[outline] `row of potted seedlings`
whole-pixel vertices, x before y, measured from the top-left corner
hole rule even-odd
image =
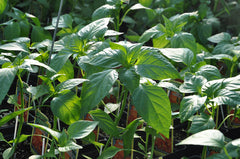
[[[239,140],[237,135],[239,120],[239,100],[240,79],[238,67],[239,47],[239,37],[233,37],[229,34],[224,32],[209,37],[208,41],[214,45],[210,53],[201,48],[191,33],[181,31],[190,19],[198,17],[196,12],[175,16],[169,19],[163,16],[164,24],[159,24],[144,32],[137,43],[126,41],[119,41],[119,36],[123,33],[119,33],[120,20],[101,16],[92,22],[80,29],[75,33],[70,33],[57,40],[54,44],[49,40],[34,43],[28,38],[17,38],[0,45],[1,55],[0,83],[2,83],[0,94],[0,102],[12,112],[3,115],[0,121],[1,131],[1,141],[8,144],[7,148],[2,152],[3,159],[15,156],[20,144],[29,141],[32,155],[26,157],[35,158],[105,158],[155,158],[163,156],[167,158],[185,157],[194,158],[229,158],[239,157]],[[68,21],[71,15],[63,15],[60,19],[62,26],[67,28],[73,24]],[[9,121],[13,122],[10,138],[5,134]],[[136,4],[128,10],[149,9],[140,4]],[[145,45],[146,42],[153,39],[155,47]],[[116,5],[116,9],[123,2],[109,3],[109,5]],[[110,29],[111,25],[115,26],[114,31]],[[1,106],[1,113],[6,112]],[[101,7],[97,11],[99,12],[105,7]],[[213,150],[217,154],[212,154]]]

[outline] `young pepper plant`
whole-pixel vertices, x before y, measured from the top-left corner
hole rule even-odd
[[[82,116],[83,116],[98,105],[100,102],[108,93],[115,81],[119,80],[124,89],[122,91],[125,97],[126,97],[129,92],[138,112],[148,124],[161,133],[168,137],[169,133],[169,129],[171,122],[171,112],[170,103],[166,93],[162,88],[154,85],[140,85],[140,77],[145,77],[157,80],[168,78],[174,78],[172,79],[180,78],[178,71],[172,66],[170,62],[159,53],[156,49],[149,47],[143,47],[142,44],[134,44],[127,42],[120,42],[118,43],[110,43],[110,48],[107,48],[100,52],[92,56],[88,56],[84,62],[87,64],[104,68],[104,71],[98,72],[93,74],[88,77],[89,81],[84,83],[82,91]],[[114,120],[118,122],[125,107],[124,99],[120,109],[120,115]]]

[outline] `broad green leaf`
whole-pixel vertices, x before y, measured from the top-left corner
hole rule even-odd
[[[202,97],[198,95],[190,95],[192,96],[187,96],[183,98],[180,104],[180,114],[179,114],[181,122],[187,121],[190,117],[191,117],[199,110],[203,107],[205,102],[207,98],[207,96]]]
[[[161,29],[160,24],[157,25],[145,31],[141,36],[139,40],[140,43],[144,43],[151,39],[152,38],[157,38],[164,34],[164,33]]]
[[[225,54],[218,54],[212,55],[214,54],[209,54],[205,53],[204,58],[205,59],[217,59],[218,60],[225,59],[229,61],[232,61],[233,57],[232,59],[232,56]]]
[[[218,80],[214,80],[206,82],[208,83],[203,84],[202,89],[201,87],[202,92],[207,94],[208,97],[212,97],[216,95],[214,94],[223,87],[223,83],[224,79],[220,79]]]
[[[1,85],[0,94],[0,103],[1,105],[2,101],[5,97],[9,90],[16,75],[17,71],[17,69],[15,68],[4,68],[0,69],[0,81]]]
[[[171,123],[171,108],[169,99],[165,91],[161,88],[156,86],[146,85],[141,85],[134,91],[132,96],[134,105],[135,106],[138,113],[142,116],[144,120],[158,132],[162,133],[164,136],[169,137],[169,130]]]
[[[114,12],[116,8],[114,5],[104,4],[106,5],[103,5],[95,10],[92,15],[92,18],[94,21],[101,18],[112,17],[114,14]]]
[[[208,42],[207,38],[209,38],[212,34],[212,24],[207,21],[208,20],[203,20],[203,22],[202,22],[198,25],[197,26],[197,30],[198,36],[200,40],[200,42],[206,46],[206,45]]]
[[[11,62],[9,59],[3,56],[0,56],[0,65],[3,65],[4,63]]]
[[[25,13],[26,17],[30,18],[34,23],[36,26],[40,26],[41,24],[38,18],[35,16],[31,14],[27,13]]]
[[[123,51],[119,50],[113,50],[109,48],[107,48],[91,57],[90,58],[89,64],[96,66],[99,66],[105,68],[115,68],[119,67],[123,64],[127,62],[125,62],[126,60],[125,53]]]
[[[166,34],[160,36],[156,38],[154,38],[152,39],[153,45],[153,47],[158,48],[164,48],[169,46],[170,42],[170,40],[168,39]]]
[[[81,105],[82,103],[81,113],[81,117],[83,117],[89,111],[93,108],[97,106],[102,99],[108,94],[113,85],[117,79],[118,77],[118,73],[114,70],[111,69],[92,74],[88,79],[89,79],[89,81],[84,83],[83,85],[81,97],[82,99]]]
[[[74,33],[74,34],[64,36],[63,38],[56,42],[55,41],[54,50],[59,52],[60,50],[61,52],[60,56],[61,55],[62,56],[74,53],[81,54],[83,54],[83,50],[84,44],[83,46],[83,41],[78,35]]]
[[[145,9],[151,9],[149,8],[144,6],[140,3],[138,3],[134,5],[130,8],[130,10],[134,10]]]
[[[80,111],[81,107],[80,100],[76,94],[72,92],[67,92],[69,93],[59,95],[59,96],[53,98],[51,102],[51,109],[54,115],[60,119],[60,120],[69,125],[79,120],[80,118]]]
[[[61,16],[60,17],[58,25],[58,28],[72,28],[72,24],[73,20],[71,16],[72,15],[66,14],[65,14]],[[52,20],[52,26],[55,28],[56,27],[57,17],[54,17]]]
[[[109,115],[103,111],[99,109],[95,110],[93,110],[88,113],[93,117],[94,121],[98,121],[99,122],[98,125],[106,134],[116,136],[120,133],[119,132],[117,126],[113,121]]]
[[[174,36],[171,40],[171,47],[176,48],[187,48],[191,50],[195,55],[193,56],[196,56],[196,51],[197,47],[196,42],[194,37],[191,33],[187,33],[183,32],[175,35]]]
[[[189,73],[185,75],[184,83],[179,87],[180,92],[185,93],[194,93],[196,92],[201,93],[201,89],[202,85],[203,85],[208,81],[202,76],[198,76],[192,75]]]
[[[7,40],[12,40],[12,39],[20,37],[21,31],[20,24],[17,22],[12,21],[4,28],[3,32],[4,38]]]
[[[125,34],[123,32],[119,32],[112,30],[107,30],[104,35],[105,36],[115,36]]]
[[[235,107],[235,106],[240,104],[240,94],[234,91],[231,91],[226,89],[222,89],[220,90],[216,93],[216,97],[210,100],[211,101],[212,101],[218,104],[218,105],[222,105],[224,104]]]
[[[237,76],[229,78],[224,79],[223,84],[223,88],[230,90],[236,90],[240,89],[240,75],[237,75]]]
[[[194,134],[187,138],[183,140],[179,143],[176,145],[196,145],[207,146],[211,146],[216,147],[223,148],[225,144],[224,142],[225,138],[223,134],[218,130],[212,129],[208,129],[210,130],[205,130],[198,133]]]
[[[157,86],[169,89],[170,90],[175,92],[179,92],[178,86],[177,85],[170,82],[168,82],[160,81],[157,85]]]
[[[230,41],[231,39],[231,35],[230,34],[226,32],[221,32],[223,33],[219,33],[212,36],[208,38],[209,41],[215,43],[219,43],[223,41]]]
[[[58,73],[58,74],[62,74],[63,76],[58,77],[58,80],[61,82],[63,82],[70,79],[74,78],[74,71],[73,64],[69,61],[71,60],[67,60],[66,62]]]
[[[32,94],[32,100],[35,100],[44,95],[49,93],[49,87],[45,85],[39,85],[35,87],[31,86],[27,88],[27,91]]]
[[[50,63],[50,67],[56,71],[57,72],[59,72],[65,64],[69,58],[72,54],[67,52],[60,52],[58,53],[53,55]],[[54,75],[53,73],[48,71],[47,74],[48,76],[52,76]]]
[[[3,159],[10,159],[14,153],[14,147],[11,147],[5,150],[4,151],[2,155]]]
[[[155,80],[159,80],[169,78],[175,79],[179,78],[179,74],[175,67],[164,57],[159,53],[155,52],[149,52],[140,56],[137,62],[136,61],[135,69],[136,73],[140,75],[141,76],[150,78]]]
[[[200,115],[198,115],[193,117],[192,123],[190,129],[187,131],[190,133],[195,133],[208,129],[213,129],[215,127],[215,123],[212,117],[211,116],[204,113]]]
[[[81,146],[77,144],[73,141],[69,141],[66,145],[62,147],[58,147],[58,150],[61,152],[67,152],[73,150],[82,149],[82,146]]]
[[[21,43],[13,42],[14,43],[9,43],[2,45],[0,45],[0,49],[10,51],[20,51],[24,52],[29,53],[29,51],[26,44],[25,43]]]
[[[112,147],[109,147],[104,151],[103,152],[97,159],[106,159],[114,157],[119,151],[120,151],[122,150],[114,146],[110,146]]]
[[[116,110],[120,107],[120,103],[107,103],[104,108],[104,112],[106,112],[108,114],[115,111]]]
[[[133,144],[134,138],[134,134],[138,126],[139,122],[139,120],[137,119],[133,121],[129,124],[127,126],[124,130],[125,134],[124,132],[123,139],[123,145],[125,150],[131,150]],[[125,156],[129,156],[127,155],[130,154],[130,151],[125,151],[124,154]]]
[[[234,56],[234,52],[233,51],[235,46],[233,46],[235,45],[229,42],[222,42],[218,44],[216,45],[218,46],[215,46],[213,51],[212,52],[213,55],[224,54],[232,56]]]
[[[70,79],[59,84],[57,86],[55,89],[57,92],[60,92],[64,90],[69,90],[73,88],[86,81],[88,81],[87,79],[77,78],[73,78],[75,79]]]
[[[102,37],[104,35],[108,28],[107,26],[110,20],[110,18],[103,18],[98,20],[97,20],[89,24],[81,29],[78,33],[78,35],[79,35],[81,39],[86,40],[90,40],[90,39]]]
[[[39,42],[43,41],[47,39],[50,39],[51,41],[52,37],[51,34],[46,30],[44,30],[44,28],[40,26],[36,26],[32,25],[33,29],[32,27],[31,37],[31,41],[34,42]]]
[[[67,131],[69,135],[70,138],[76,139],[80,139],[85,137],[91,133],[96,127],[98,124],[98,122],[94,121],[92,121],[80,120],[75,122],[69,126]]]
[[[181,62],[187,65],[188,66],[190,66],[194,57],[194,55],[192,51],[186,48],[167,48],[165,49],[160,49],[160,51],[161,51],[163,55],[172,60],[176,62]]]
[[[221,75],[217,67],[216,67],[212,65],[205,65],[203,66],[194,74],[205,77],[208,81],[219,79],[221,78]]]
[[[32,65],[42,67],[48,70],[49,71],[54,72],[52,73],[56,73],[55,70],[54,70],[50,67],[47,65],[36,60],[30,59],[25,59],[23,63],[21,63],[23,64],[19,66],[19,68],[24,69],[26,69],[31,72],[35,72],[34,71],[32,67]]]
[[[120,69],[119,74],[119,78],[122,84],[125,85],[128,90],[132,93],[133,93],[133,92],[139,85],[140,81],[140,77],[135,71],[133,67],[129,68],[131,69],[125,69],[127,68]]]
[[[0,3],[0,13],[1,15],[4,11],[7,5],[7,0],[2,0]]]
[[[54,139],[58,142],[59,139],[61,135],[62,134],[58,132],[53,130],[52,129],[42,125],[30,123],[28,123],[28,125],[38,128],[45,131],[51,135],[53,138],[54,136]]]

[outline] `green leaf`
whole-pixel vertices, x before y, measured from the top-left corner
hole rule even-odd
[[[212,117],[211,116],[204,113],[200,115],[198,115],[193,117],[192,123],[190,129],[187,131],[190,133],[197,133],[204,130],[209,129],[213,129],[215,127],[215,123]]]
[[[119,78],[122,84],[125,85],[128,90],[132,93],[133,93],[133,92],[139,85],[140,81],[140,77],[135,71],[133,67],[129,68],[131,69],[125,69],[127,68],[120,69],[119,74]]]
[[[212,101],[218,104],[218,105],[222,105],[224,104],[235,107],[235,106],[240,104],[240,97],[239,99],[240,94],[234,91],[231,91],[226,89],[222,89],[220,90],[216,93],[216,97],[210,100],[211,101]]]
[[[235,46],[234,45],[234,44],[227,42],[222,42],[218,44],[216,45],[218,46],[215,46],[213,51],[212,52],[213,55],[224,54],[231,55],[229,56],[234,56],[234,55],[233,51]]]
[[[109,147],[104,151],[103,152],[97,159],[106,159],[114,157],[117,153],[118,152],[122,150],[116,147],[112,146],[110,147]]]
[[[110,18],[104,18],[97,20],[89,24],[81,29],[78,33],[78,35],[79,35],[81,39],[85,40],[89,40],[95,38],[99,38],[103,36],[107,30],[108,28],[107,26],[110,20]]]
[[[157,25],[145,31],[141,36],[139,40],[140,43],[144,43],[151,39],[152,38],[157,38],[164,34],[164,33],[161,29],[160,24]]]
[[[32,27],[31,37],[31,41],[34,42],[39,42],[43,41],[47,39],[50,39],[51,41],[52,37],[51,35],[48,31],[44,30],[44,28],[40,26],[36,26],[32,25],[33,29]]]
[[[73,88],[86,81],[88,81],[87,79],[77,78],[73,78],[75,79],[70,79],[59,84],[57,86],[55,89],[57,92],[60,92],[65,90],[69,90]]]
[[[108,114],[115,111],[120,107],[120,103],[107,103],[106,105],[105,103],[104,112],[106,112]]]
[[[92,15],[92,18],[94,21],[101,18],[112,17],[113,13],[114,15],[114,10],[117,8],[113,5],[106,4],[104,5],[103,5],[95,10]]]
[[[201,89],[203,93],[206,93],[208,97],[212,97],[216,95],[214,94],[223,87],[223,83],[224,79],[218,79],[220,80],[215,80],[209,81],[203,85]]]
[[[118,77],[118,73],[114,70],[110,69],[101,72],[92,74],[92,75],[88,77],[89,81],[84,83],[83,85],[81,97],[82,98],[82,102],[81,117],[83,117],[86,113],[99,104],[99,103],[109,92],[113,85],[117,79]]]
[[[180,104],[180,114],[179,114],[181,122],[187,121],[188,119],[194,115],[197,111],[203,107],[205,102],[207,98],[207,96],[202,97],[198,95],[190,95],[192,96],[187,96],[183,98]]]
[[[60,120],[69,125],[79,120],[80,118],[80,114],[81,108],[80,99],[76,94],[72,92],[67,92],[69,93],[59,95],[59,96],[53,98],[51,102],[51,109],[54,115],[58,117]]]
[[[113,121],[109,115],[103,111],[99,109],[95,110],[93,110],[88,113],[93,117],[94,120],[99,122],[99,126],[106,134],[116,136],[120,133],[119,132],[117,126]]]
[[[133,144],[134,138],[134,134],[138,126],[139,122],[139,120],[137,119],[133,121],[129,124],[127,126],[124,130],[125,134],[124,132],[123,139],[123,145],[125,150],[131,150]],[[129,151],[125,151],[124,154],[125,156],[129,156],[127,155],[131,152]]]
[[[2,45],[0,45],[0,49],[10,51],[20,51],[24,52],[29,53],[29,51],[26,44],[25,43],[21,43],[13,42],[14,43],[9,43]]]
[[[49,93],[49,87],[45,85],[39,85],[35,87],[31,86],[27,88],[27,91],[32,94],[32,100],[35,100],[44,95]]]
[[[3,34],[5,39],[8,40],[12,40],[12,39],[20,37],[21,31],[20,24],[17,22],[11,21],[4,29]]]
[[[7,142],[4,137],[2,133],[0,131],[0,141],[2,141]]]
[[[123,51],[119,50],[112,50],[111,48],[107,48],[91,57],[90,58],[89,64],[96,66],[99,66],[105,68],[115,68],[119,67],[123,64],[124,64],[126,60],[125,53]]]
[[[134,5],[130,8],[130,10],[134,10],[145,9],[149,9],[151,8],[146,7],[139,3],[138,3]]]
[[[205,65],[203,66],[194,74],[205,77],[208,81],[219,79],[221,78],[221,75],[217,67],[216,67],[212,65]]]
[[[229,78],[224,79],[223,84],[223,88],[230,90],[239,90],[240,88],[240,75],[237,75],[237,76]]]
[[[135,69],[136,73],[140,75],[141,76],[150,78],[155,80],[159,80],[169,78],[175,79],[179,78],[179,74],[175,67],[165,58],[159,53],[155,52],[149,52],[140,56],[137,62],[136,61]]]
[[[169,46],[170,42],[170,40],[168,39],[166,34],[164,34],[156,38],[154,38],[152,39],[153,45],[153,47],[158,48],[164,48],[168,46]]]
[[[19,143],[20,143],[26,140],[28,140],[26,139],[32,135],[28,135],[22,134],[21,135],[19,138],[18,144]],[[16,143],[17,139],[15,139],[8,142],[9,143]]]
[[[137,111],[149,125],[153,127],[156,131],[161,133],[168,138],[169,134],[169,130],[171,123],[171,108],[169,99],[165,91],[161,88],[156,86],[146,85],[140,85],[133,93],[133,97],[132,95],[134,106],[135,106]]]
[[[10,159],[14,153],[14,149],[15,148],[11,147],[5,150],[4,151],[2,155],[3,159]]]
[[[77,144],[73,141],[69,141],[66,145],[58,148],[59,151],[62,152],[67,152],[73,150],[82,149],[82,146],[81,146]]]
[[[219,43],[225,41],[230,41],[231,39],[231,35],[229,33],[223,32],[221,33],[219,33],[212,36],[208,38],[209,41],[213,43]]]
[[[216,147],[223,148],[225,144],[224,141],[225,139],[223,134],[218,130],[212,129],[208,129],[210,130],[205,130],[198,133],[194,134],[187,138],[183,140],[179,143],[176,145],[196,145],[207,146],[211,146]]]
[[[50,63],[50,67],[56,71],[57,72],[59,72],[65,64],[69,58],[72,54],[68,52],[59,52],[59,53],[52,55],[52,58]],[[53,72],[49,72],[48,70],[47,75],[49,76],[53,76],[54,74]]]
[[[0,13],[1,15],[4,11],[7,5],[7,0],[2,0],[0,3]]]
[[[1,85],[0,94],[0,103],[1,105],[2,101],[5,97],[9,90],[16,75],[17,71],[17,69],[15,68],[4,68],[0,69],[0,81]]]
[[[188,66],[190,66],[194,57],[194,55],[192,51],[186,48],[167,48],[165,49],[160,49],[160,51],[161,51],[163,55],[172,60],[176,62],[181,62],[187,65]]]
[[[172,84],[174,83],[161,81],[157,84],[157,86],[169,89],[170,90],[175,92],[179,92],[179,90],[177,84]]]
[[[190,33],[187,33],[183,32],[175,35],[174,36],[171,40],[171,47],[176,48],[187,48],[191,50],[195,55],[196,57],[196,54],[197,44],[196,44],[194,36]]]
[[[75,122],[69,126],[67,131],[68,133],[70,138],[76,139],[80,139],[85,137],[91,133],[96,127],[98,124],[99,123],[95,121],[91,121],[81,120]]]
[[[21,64],[23,65],[18,66],[20,67],[18,68],[25,69],[31,72],[35,72],[32,67],[32,65],[42,67],[48,70],[49,71],[54,72],[52,73],[56,73],[55,70],[54,70],[50,67],[47,65],[36,60],[30,59],[25,59],[23,63]]]
[[[72,28],[72,24],[73,20],[71,16],[72,15],[66,14],[65,14],[61,16],[60,17],[58,25],[58,28]],[[57,17],[54,17],[52,20],[52,26],[55,28],[56,27]]]
[[[184,83],[179,87],[180,92],[185,93],[194,93],[196,92],[201,93],[201,89],[202,85],[203,85],[208,81],[202,76],[196,76],[189,73],[185,75]]]
[[[53,130],[52,129],[42,125],[30,123],[28,123],[28,125],[38,128],[45,131],[51,135],[53,138],[54,136],[54,139],[58,142],[59,139],[61,135],[62,134],[58,132]]]

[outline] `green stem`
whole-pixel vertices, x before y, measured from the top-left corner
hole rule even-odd
[[[203,148],[201,159],[206,159],[207,147],[205,145]]]
[[[147,155],[148,143],[149,137],[149,133],[146,133],[146,137],[145,146],[145,152]]]
[[[123,100],[122,100],[120,112],[116,120],[115,119],[115,124],[118,125],[123,113],[125,108],[128,95],[128,91],[122,90],[126,92],[124,92]]]
[[[228,159],[232,159],[232,158],[228,153],[226,147],[224,145],[223,149],[225,153],[228,158]]]
[[[220,129],[223,124],[229,117],[234,116],[234,114],[229,114],[228,116],[224,118],[224,119],[221,123],[217,128],[218,129]]]
[[[216,127],[218,127],[219,114],[219,106],[217,105],[216,120],[215,123],[216,123]]]
[[[17,145],[19,142],[21,134],[22,126],[23,128],[24,118],[24,114],[23,112],[20,116],[20,120],[17,132],[17,137],[16,137],[17,139],[15,143],[14,142],[13,152],[14,152],[17,146]],[[23,82],[20,75],[18,73],[17,77],[18,76],[20,86],[20,90],[21,104],[21,109],[24,109],[24,101],[23,86]]]
[[[154,148],[156,136],[152,136],[152,141],[151,150],[151,154],[150,159],[154,158],[153,157],[154,152]]]

